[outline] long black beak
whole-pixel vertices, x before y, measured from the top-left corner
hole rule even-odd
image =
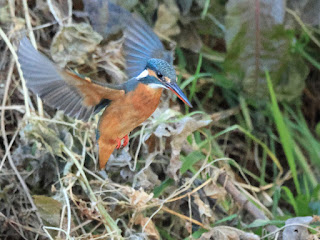
[[[173,92],[186,104],[190,107],[192,108],[193,107],[191,103],[189,101],[185,95],[176,83],[172,83],[165,85]]]

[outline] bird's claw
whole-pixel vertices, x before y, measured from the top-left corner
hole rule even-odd
[[[127,146],[129,142],[129,138],[127,134],[126,136],[121,139],[119,138],[115,141],[117,141],[117,144],[116,149],[118,149],[122,147],[120,146],[124,147]],[[123,138],[123,142],[122,144],[122,140]]]
[[[124,139],[123,143],[123,147],[127,146],[129,142],[129,138],[127,134],[123,139]]]

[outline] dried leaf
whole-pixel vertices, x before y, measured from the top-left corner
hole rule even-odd
[[[183,143],[186,141],[187,137],[195,131],[211,123],[212,120],[207,120],[203,119],[197,120],[196,117],[191,117],[187,116],[180,120],[177,124],[177,126],[175,130],[171,132],[172,136],[171,146],[172,148],[172,153],[169,166],[168,169],[168,175],[176,181],[180,180],[177,174],[182,165],[182,163],[180,160],[180,154]]]
[[[179,35],[178,42],[181,47],[185,48],[197,53],[200,52],[201,49],[203,44],[199,35],[194,27],[190,26],[187,26],[183,28],[181,34]]]
[[[124,193],[130,198],[130,204],[137,209],[145,206],[147,202],[148,202],[153,199],[153,193],[149,194],[145,192],[142,188],[138,190],[134,190],[133,188],[127,187],[125,188],[123,188]]]
[[[146,232],[147,233],[149,238],[148,239],[160,240],[161,238],[159,233],[155,226],[155,225],[151,219],[147,217],[143,217],[143,216],[144,215],[140,214],[135,218],[134,223],[137,225],[141,225],[141,227],[144,227],[144,232]]]
[[[50,50],[53,60],[63,67],[70,61],[74,62],[78,64],[83,64],[88,61],[90,53],[94,51],[99,43],[101,42],[102,38],[98,33],[94,31],[90,25],[86,23],[82,23],[78,24],[72,24],[67,26],[63,26],[60,30],[55,36],[52,42]]]
[[[63,157],[62,150],[64,145],[63,141],[59,138],[55,129],[48,127],[47,123],[42,121],[35,121],[31,122],[31,120],[21,132],[25,136],[29,139],[35,140],[43,144],[44,148],[54,156],[56,156]]]
[[[179,10],[175,2],[174,1],[170,1],[167,3],[171,5],[161,4],[160,5],[158,9],[158,18],[155,24],[154,30],[160,34],[160,35],[168,37],[178,35],[180,32],[180,28],[177,23],[178,20],[180,15]]]
[[[0,2],[0,24],[4,24],[2,25],[7,27],[7,23],[8,25],[14,23],[14,31],[18,31],[24,28],[25,28],[25,20],[22,18],[16,17],[12,18],[9,9],[10,11],[9,5],[7,4],[1,3],[1,0]]]
[[[269,71],[279,100],[291,100],[300,96],[304,87],[304,81],[309,71],[307,65],[299,55],[295,56],[290,51],[291,37],[284,27],[285,4],[285,0],[261,0],[254,3],[250,0],[232,0],[227,3],[226,30],[227,56],[225,62],[226,69],[231,73],[236,85],[240,87],[242,91],[253,97],[260,97],[265,98],[269,96],[267,85],[265,78],[265,70]]]
[[[138,173],[139,174],[135,176],[135,180],[137,183],[135,187],[137,186],[142,188],[146,190],[149,189],[153,190],[155,186],[161,184],[161,182],[158,177],[158,175],[153,172],[151,168],[148,168]],[[154,159],[154,156],[153,157]]]
[[[308,239],[309,235],[308,228],[304,226],[301,226],[301,224],[306,225],[310,224],[313,219],[311,216],[307,216],[309,217],[299,217],[293,218],[286,220],[285,224],[285,228],[283,232],[283,240],[297,240]],[[296,224],[298,225],[293,225]]]
[[[124,148],[119,150],[115,150],[110,157],[107,166],[106,164],[107,170],[108,171],[110,171],[113,167],[117,167],[117,168],[121,167],[130,166],[131,164],[131,160],[132,158],[128,150],[129,147],[128,146]]]
[[[51,14],[54,15],[55,19],[60,22],[61,22],[68,17],[68,4],[66,4],[64,0],[51,0],[50,3],[51,1],[52,10],[50,9]],[[48,4],[47,2],[43,4],[48,6]]]
[[[2,6],[0,5],[1,6],[0,9],[0,23],[2,24],[7,23],[11,21],[11,17],[9,11],[9,7],[8,5]]]
[[[287,1],[288,5],[288,9],[289,8],[295,11],[300,17],[303,22],[307,25],[315,26],[320,25],[320,10],[319,12],[320,6],[320,1],[316,0],[289,0],[291,1]]]
[[[181,10],[182,15],[184,15],[188,14],[192,5],[193,0],[176,0],[176,1],[178,5]]]
[[[198,195],[194,195],[194,203],[198,206],[200,215],[202,217],[204,215],[208,217],[212,217],[213,216],[212,211],[209,205],[205,204],[200,198]]]
[[[104,69],[106,73],[110,76],[112,80],[118,83],[122,83],[127,80],[127,77],[123,70],[125,67],[125,61],[122,49],[123,38],[120,39],[115,41],[109,41],[108,44],[102,46],[98,46],[95,52],[94,57],[94,61],[96,66],[102,68],[100,69]]]
[[[247,233],[245,232],[232,227],[224,226],[213,227],[209,232],[204,233],[200,238],[200,240],[218,239],[221,240],[259,240],[260,238],[256,235],[251,233]]]
[[[211,198],[216,199],[219,201],[220,201],[224,200],[227,193],[224,187],[220,187],[217,185],[213,183],[206,185],[203,189],[206,195],[207,196]]]
[[[159,124],[154,132],[155,136],[159,138],[166,137],[167,137],[171,136],[171,132],[174,130],[172,126],[171,126],[166,123],[162,123],[160,124]]]
[[[42,195],[34,195],[33,197],[35,205],[37,206],[39,212],[42,219],[46,222],[52,226],[54,226],[58,227],[60,223],[61,219],[61,216],[62,204],[58,201],[50,197],[49,197]]]

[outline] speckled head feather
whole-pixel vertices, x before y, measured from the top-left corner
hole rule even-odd
[[[152,58],[147,61],[147,65],[146,68],[154,71],[157,75],[159,74],[170,79],[172,83],[173,82],[176,82],[176,74],[175,70],[172,65],[168,63],[168,62],[161,59]]]

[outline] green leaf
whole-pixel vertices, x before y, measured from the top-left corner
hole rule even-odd
[[[159,227],[157,227],[157,229],[160,234],[162,239],[170,240],[174,240],[175,239],[171,237],[167,230]]]
[[[248,228],[254,228],[261,227],[272,224],[275,225],[284,224],[284,221],[278,220],[270,220],[258,219],[256,220],[250,224],[245,227]]]
[[[282,187],[282,188],[285,192],[288,198],[288,202],[291,204],[294,209],[295,212],[297,216],[299,215],[299,211],[298,206],[293,194],[289,188],[285,186]]]
[[[320,200],[318,201],[310,202],[309,205],[310,209],[312,210],[314,215],[320,215]]]
[[[285,9],[285,0],[261,0],[257,1],[247,0],[231,0],[227,2],[226,31],[227,54],[225,62],[225,68],[233,78],[237,86],[248,95],[253,97],[268,98],[267,84],[265,80],[264,71],[269,70],[273,84],[279,100],[291,100],[300,96],[304,87],[304,81],[309,71],[307,66],[300,54],[291,53],[291,43],[294,37],[294,34],[285,29],[284,23]]]
[[[214,222],[214,224],[215,226],[219,224],[223,223],[227,221],[230,221],[239,216],[237,215],[239,214],[234,214],[229,216],[228,216],[224,218]]]
[[[296,202],[299,209],[299,216],[308,216],[313,214],[313,212],[310,208],[309,206],[310,200],[306,195],[302,194],[296,197]]]
[[[270,94],[271,102],[271,111],[273,115],[276,124],[277,130],[280,136],[280,140],[288,163],[292,174],[296,189],[299,195],[301,193],[300,187],[299,183],[297,173],[296,165],[293,152],[293,147],[294,141],[291,136],[290,132],[286,124],[285,123],[279,107],[277,101],[275,93],[273,89],[273,85],[268,72],[266,72],[266,77]]]
[[[319,122],[316,124],[315,131],[317,135],[318,138],[320,135],[320,122]]]
[[[192,238],[188,238],[190,237],[184,239],[184,240],[199,239],[203,233],[208,232],[208,230],[201,228],[200,229],[196,231],[192,234]]]
[[[153,190],[154,196],[155,198],[159,197],[162,193],[168,186],[172,186],[174,184],[174,180],[170,178],[167,178],[166,180],[162,182],[159,186],[155,187],[154,192]]]
[[[198,151],[195,151],[191,153],[186,157],[184,158],[182,166],[180,170],[181,174],[184,174],[187,170],[191,169],[192,166],[199,161],[205,159],[205,155]]]
[[[62,209],[62,204],[58,201],[50,197],[49,197],[42,195],[34,195],[33,197],[35,205],[37,206],[39,212],[42,219],[49,225],[58,227],[60,223],[61,218],[60,213]]]

